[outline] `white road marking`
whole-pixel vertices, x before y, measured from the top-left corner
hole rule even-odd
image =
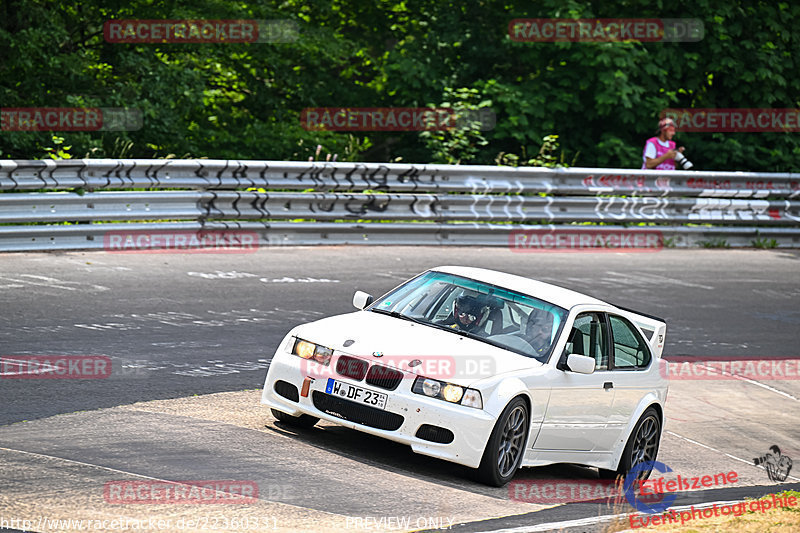
[[[25,371],[24,366],[30,361],[24,360],[13,359],[13,356],[4,356],[0,358],[0,362],[2,362],[2,366],[0,369],[0,375],[1,377],[38,374],[56,371],[56,367],[43,362],[37,362],[37,369],[30,371]],[[9,366],[16,366],[18,371],[3,372],[2,369],[8,369]]]
[[[54,459],[70,463],[106,471],[127,476],[131,476],[163,483],[178,485],[186,485],[183,483],[149,476],[94,464],[60,457],[52,455],[26,451],[2,447],[0,447],[0,451],[13,452],[33,456],[39,458]],[[282,502],[259,498],[259,501],[267,502],[292,508],[301,511],[307,511],[308,508]],[[242,495],[214,489],[207,489],[222,494],[231,494],[239,497]],[[337,517],[342,517],[345,515],[339,515],[325,511],[315,510],[313,511]]]
[[[272,279],[264,277],[258,280],[265,283],[293,283],[297,282],[302,283],[339,283],[339,280],[323,278],[313,278],[309,277],[301,278],[296,278],[288,277],[284,276],[283,278],[276,278]]]
[[[200,277],[206,279],[236,279],[243,278],[258,277],[257,275],[245,272],[232,271],[226,272],[218,270],[212,273],[193,272],[187,272],[187,275],[195,277]]]
[[[606,275],[616,276],[628,282],[628,283],[632,280],[636,280],[644,282],[646,285],[663,284],[675,285],[694,288],[699,288],[709,290],[715,290],[712,286],[694,283],[679,279],[654,274],[650,274],[641,272],[637,273],[623,273],[611,271],[607,271]]]
[[[16,286],[12,288],[22,287],[26,285],[40,286],[42,287],[73,291],[89,287],[97,291],[105,291],[110,289],[108,287],[81,282],[66,281],[44,276],[25,274],[19,274],[18,277],[0,276],[0,279],[12,282]],[[20,287],[19,283],[25,284]],[[67,285],[72,285],[77,285],[77,287]],[[6,286],[8,289],[13,287]],[[20,278],[29,278],[27,279],[18,279]]]
[[[57,285],[52,283],[38,283],[33,281],[3,276],[0,279],[2,279],[13,282],[19,282],[24,283],[30,285],[47,287],[73,291],[78,289],[74,287],[69,287],[61,285]],[[26,275],[22,275],[19,277],[23,277]]]
[[[678,434],[671,431],[665,431],[669,434],[690,443],[715,452],[726,456],[737,461],[747,464],[759,470],[763,470],[763,468],[756,465],[751,461],[746,460],[725,452],[699,442],[684,436]],[[796,481],[800,481],[800,478],[792,476],[787,476]]]
[[[749,383],[760,387],[795,401],[800,401],[798,398],[790,394],[755,380],[734,374],[720,369],[709,367],[705,365],[696,365],[699,367],[710,371],[713,373],[718,373],[730,376],[735,379]],[[702,360],[702,356],[698,356],[698,359]],[[741,360],[747,360],[744,356]]]

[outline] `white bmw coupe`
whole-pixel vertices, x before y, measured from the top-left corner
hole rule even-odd
[[[570,462],[599,468],[601,477],[624,475],[641,462],[655,461],[661,439],[668,382],[661,366],[666,324],[662,319],[625,309],[561,287],[505,273],[475,268],[446,266],[428,270],[373,301],[373,297],[358,290],[352,302],[359,311],[322,319],[293,328],[279,345],[267,373],[262,399],[281,423],[311,427],[321,419],[408,445],[416,452],[475,468],[479,481],[496,486],[508,483],[520,467]],[[636,477],[646,479],[651,471],[644,469]]]

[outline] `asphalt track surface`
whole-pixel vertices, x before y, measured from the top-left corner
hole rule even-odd
[[[667,319],[666,356],[796,359],[800,354],[800,253],[783,251],[674,250],[646,253],[519,253],[493,248],[364,247],[277,247],[244,254],[113,254],[109,253],[9,254],[0,257],[0,356],[53,355],[104,355],[113,363],[109,378],[93,380],[0,378],[0,528],[4,517],[94,518],[124,516],[183,518],[224,514],[211,530],[245,531],[253,528],[232,526],[236,515],[250,527],[258,517],[280,529],[372,531],[450,527],[455,531],[479,531],[554,525],[569,531],[598,531],[602,523],[569,521],[619,513],[621,506],[600,502],[541,505],[471,481],[467,469],[413,454],[408,448],[329,424],[302,431],[279,425],[257,400],[275,345],[294,324],[352,310],[351,295],[356,288],[378,295],[428,267],[450,264],[486,267],[533,277]],[[665,434],[659,459],[686,476],[736,471],[739,481],[733,486],[683,494],[675,505],[756,497],[769,492],[773,484],[751,460],[776,443],[787,457],[800,457],[800,429],[797,425],[800,380],[677,381],[671,385]],[[256,504],[208,506],[110,505],[102,499],[105,480],[140,479],[166,480],[252,480],[259,485],[259,500]],[[597,477],[592,469],[559,465],[519,471],[516,480],[565,480]],[[796,485],[800,479],[790,475],[786,482]],[[410,527],[394,528],[406,518]]]

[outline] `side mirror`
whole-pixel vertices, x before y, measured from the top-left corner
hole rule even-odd
[[[570,370],[573,372],[584,374],[593,374],[595,367],[595,359],[588,356],[577,354],[569,354],[567,357],[567,364]]]
[[[362,310],[373,302],[373,296],[369,294],[362,291],[355,291],[352,302],[354,307],[358,309]]]

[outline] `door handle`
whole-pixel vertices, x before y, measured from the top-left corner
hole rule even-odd
[[[605,382],[603,386],[603,387],[605,390],[612,389],[613,387],[613,383],[611,382]]]

